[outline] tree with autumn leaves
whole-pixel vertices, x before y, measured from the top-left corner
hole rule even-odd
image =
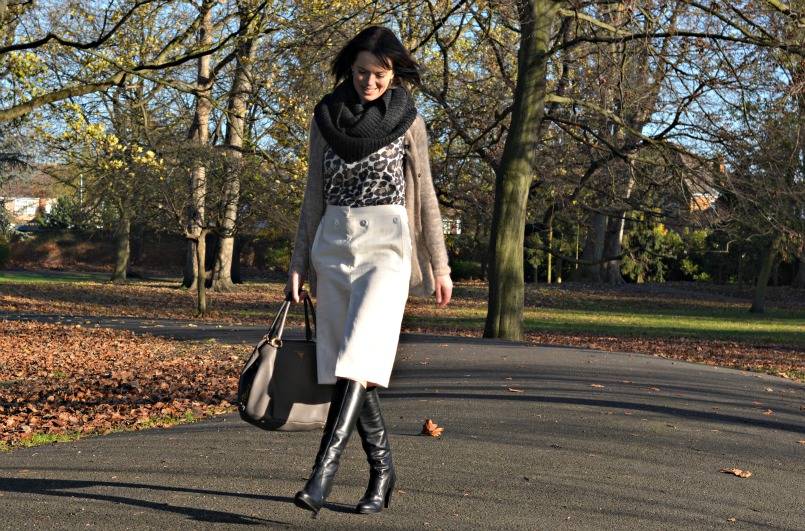
[[[154,2],[69,4],[56,14],[27,3],[5,2],[0,14],[6,30],[0,43],[0,67],[11,75],[0,87],[0,122],[10,127],[36,128],[53,143],[73,129],[85,149],[65,150],[64,156],[97,180],[97,198],[109,193],[144,206],[127,209],[138,216],[153,205],[161,205],[149,218],[170,224],[189,239],[185,285],[197,287],[199,310],[205,311],[205,233],[216,230],[220,242],[210,281],[215,289],[230,289],[234,242],[242,222],[261,215],[277,228],[294,218],[303,185],[306,132],[313,105],[330,87],[325,69],[338,45],[368,23],[392,26],[426,68],[419,108],[429,123],[439,198],[448,213],[462,218],[465,234],[455,248],[487,263],[490,295],[485,336],[517,339],[523,336],[524,247],[561,275],[563,268],[586,280],[622,282],[622,257],[640,254],[661,260],[626,235],[638,226],[661,235],[665,224],[690,225],[690,196],[703,187],[716,188],[735,208],[719,210],[721,226],[748,226],[762,205],[749,191],[758,180],[769,183],[770,161],[782,153],[743,151],[733,125],[744,123],[762,139],[797,138],[777,117],[803,112],[798,105],[767,101],[763,115],[740,103],[742,96],[768,93],[763,73],[747,59],[761,55],[790,75],[789,102],[797,99],[802,79],[795,74],[803,53],[801,2],[764,1],[704,4],[682,0],[674,2],[509,0],[503,2],[418,0],[367,5],[358,2]],[[780,253],[802,256],[802,233],[794,207],[781,207],[788,219],[773,226],[784,234],[769,244],[770,270]],[[769,206],[796,205],[802,186],[802,169],[789,164],[777,185],[768,187]],[[137,188],[101,183],[117,174]],[[792,162],[801,148],[794,143],[785,149]],[[125,235],[126,211],[121,206],[118,225]],[[757,286],[764,285],[765,264],[759,271]],[[125,255],[122,235],[119,256]]]

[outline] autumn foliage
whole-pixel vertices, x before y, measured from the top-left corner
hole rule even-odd
[[[44,323],[1,321],[0,326],[0,352],[4,353],[0,370],[0,445],[12,446],[32,439],[35,435],[102,434],[121,428],[136,429],[158,425],[170,425],[180,420],[201,418],[213,414],[231,411],[241,361],[231,346],[214,343],[190,344],[122,331]]]

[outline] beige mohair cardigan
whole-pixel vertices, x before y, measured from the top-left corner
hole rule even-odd
[[[412,264],[409,293],[415,296],[428,296],[435,291],[434,277],[449,274],[450,270],[444,240],[442,219],[431,177],[426,127],[422,117],[418,115],[405,134],[404,144],[405,148],[404,174],[406,183],[405,199],[412,244]],[[301,279],[308,279],[312,296],[316,295],[316,275],[310,264],[310,255],[314,238],[325,209],[323,185],[323,154],[326,143],[313,119],[310,131],[307,181],[290,266],[290,273],[298,273]]]

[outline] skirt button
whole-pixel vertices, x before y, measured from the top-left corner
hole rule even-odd
[[[366,227],[368,224],[367,220],[361,220],[360,223],[361,226]]]

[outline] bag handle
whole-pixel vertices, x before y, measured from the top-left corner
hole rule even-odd
[[[290,293],[284,300],[265,337],[270,344],[277,348],[282,347],[282,342],[281,338],[292,299]],[[311,327],[311,320],[310,315],[312,315],[312,322],[314,328],[316,323],[315,310],[312,301],[307,294],[303,299],[305,310],[305,331],[306,341],[314,341],[314,333]]]
[[[304,296],[305,318],[305,331],[306,341],[313,341],[315,336],[314,331],[316,324],[316,318],[315,309],[312,301],[308,295]],[[312,317],[313,329],[311,327],[311,320],[309,316],[309,312]]]

